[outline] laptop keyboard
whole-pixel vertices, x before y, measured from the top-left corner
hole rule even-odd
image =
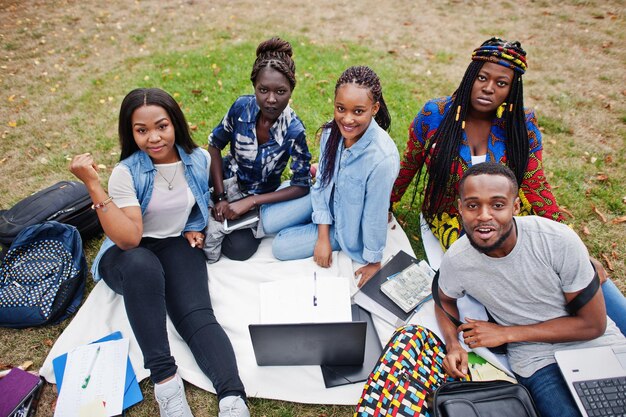
[[[626,417],[626,377],[611,378],[592,380],[581,382],[574,382],[574,387],[589,417],[594,417],[599,416]]]

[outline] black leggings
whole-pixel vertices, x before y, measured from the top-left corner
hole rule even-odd
[[[131,326],[144,357],[144,366],[150,370],[152,382],[158,383],[175,374],[177,367],[170,351],[166,325],[166,312],[180,335],[189,346],[198,365],[213,383],[219,399],[231,395],[240,395],[245,398],[244,387],[239,377],[233,348],[226,334],[215,318],[209,295],[206,261],[202,250],[191,247],[184,236],[164,239],[144,238],[137,248],[124,251],[115,246],[109,249],[100,260],[99,271],[107,285],[117,293],[123,295],[126,312]]]
[[[244,261],[250,258],[256,252],[261,241],[261,239],[255,238],[251,228],[247,228],[245,229],[238,229],[224,236],[221,249],[222,254],[228,257],[229,259],[239,261]]]

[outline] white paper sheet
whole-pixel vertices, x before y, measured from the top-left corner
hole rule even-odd
[[[262,283],[259,287],[260,303],[260,324],[296,323],[347,322],[351,321],[350,294],[350,284],[347,278],[342,277],[316,276],[312,275],[308,277]]]
[[[122,339],[80,346],[69,352],[63,380],[63,385],[56,406],[54,417],[78,417],[81,407],[100,399],[106,403],[106,416],[114,416],[122,413],[124,389],[129,343],[127,338]],[[85,388],[85,379],[90,376]]]

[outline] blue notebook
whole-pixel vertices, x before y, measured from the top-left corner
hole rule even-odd
[[[124,410],[143,400],[143,396],[129,358],[127,360],[125,385],[123,403],[123,408]],[[67,353],[66,353],[52,360],[57,386],[57,392],[60,393],[63,377],[67,362]],[[95,343],[113,340],[117,340],[122,338],[122,333],[118,331],[91,343]]]

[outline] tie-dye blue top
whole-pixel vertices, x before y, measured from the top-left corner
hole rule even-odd
[[[256,133],[256,122],[260,110],[253,95],[245,95],[238,97],[218,126],[214,128],[208,139],[209,145],[222,149],[230,143],[230,155],[224,159],[224,179],[229,178],[236,174],[241,190],[251,194],[260,194],[275,191],[281,183],[281,176],[291,156],[291,185],[309,187],[311,182],[310,171],[310,163],[311,157],[306,140],[305,126],[288,105],[270,129],[270,139],[259,146]]]

